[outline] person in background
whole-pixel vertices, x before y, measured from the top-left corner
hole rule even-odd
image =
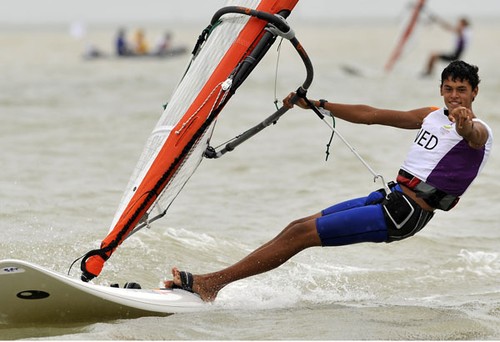
[[[98,58],[106,55],[95,45],[91,43],[87,43],[86,46],[84,54],[84,57],[88,59]]]
[[[179,288],[196,293],[205,301],[213,301],[220,290],[230,283],[275,269],[300,252],[311,247],[342,246],[365,242],[380,243],[389,243],[409,238],[421,230],[432,218],[436,210],[448,211],[454,207],[484,166],[490,154],[493,139],[490,127],[472,111],[472,104],[478,94],[479,75],[477,67],[461,61],[453,61],[441,73],[440,93],[444,101],[444,107],[423,107],[407,111],[380,109],[365,105],[354,105],[329,102],[325,100],[311,100],[312,105],[330,112],[334,117],[354,123],[372,125],[376,124],[418,131],[406,158],[401,165],[396,181],[388,184],[389,192],[382,188],[367,195],[336,204],[310,216],[293,221],[273,239],[263,245],[238,262],[220,271],[198,275],[172,268],[173,280],[164,281],[165,288]],[[293,92],[283,100],[284,106],[292,108]],[[295,104],[304,109],[311,109],[303,98]]]
[[[116,55],[121,56],[127,56],[131,54],[131,52],[128,44],[126,38],[126,33],[125,29],[121,28],[118,31],[115,42],[115,49]]]
[[[470,42],[471,37],[470,24],[468,19],[464,18],[459,19],[457,24],[458,25],[454,26],[439,18],[433,15],[431,19],[441,25],[445,29],[454,32],[456,35],[455,46],[452,52],[448,53],[438,52],[432,53],[428,60],[423,76],[428,76],[432,75],[435,64],[438,60],[448,61],[449,62],[459,60],[468,46]]]
[[[171,47],[172,41],[172,35],[170,32],[166,32],[165,34],[161,36],[155,48],[154,54],[159,55],[163,55],[167,53]]]
[[[142,29],[138,29],[135,34],[135,46],[134,53],[137,55],[144,55],[148,54],[149,50],[149,47],[146,41],[144,32]]]

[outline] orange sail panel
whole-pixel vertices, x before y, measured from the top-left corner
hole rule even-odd
[[[183,78],[174,92],[163,114],[149,138],[125,192],[108,234],[103,240],[99,249],[88,253],[82,262],[82,270],[87,281],[99,275],[105,262],[115,250],[139,224],[147,224],[153,208],[157,207],[159,213],[164,213],[200,162],[211,135],[216,117],[233,92],[229,80],[237,67],[249,54],[263,36],[267,22],[261,19],[239,14],[231,14],[223,17],[212,29],[200,50],[195,52],[190,65]],[[238,2],[238,6],[246,4],[251,9],[274,14],[284,10],[291,11],[299,0],[247,0]],[[160,205],[160,198],[167,199]]]
[[[390,72],[402,53],[406,44],[413,32],[418,21],[419,16],[425,4],[425,0],[418,0],[412,12],[411,17],[400,38],[388,61],[385,66],[385,71]]]

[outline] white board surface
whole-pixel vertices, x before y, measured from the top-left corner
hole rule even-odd
[[[96,322],[104,320],[131,318],[146,316],[165,316],[176,313],[199,311],[206,308],[206,304],[195,294],[178,289],[133,289],[117,288],[92,284],[55,272],[29,262],[18,260],[1,260],[0,265],[0,321],[10,323],[50,322],[55,323],[92,321]]]

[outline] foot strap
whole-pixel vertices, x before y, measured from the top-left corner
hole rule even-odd
[[[174,283],[172,287],[173,288],[177,288],[190,292],[194,293],[193,288],[192,290],[193,284],[193,275],[189,272],[184,271],[180,271],[179,274],[180,274],[181,284],[180,286]]]

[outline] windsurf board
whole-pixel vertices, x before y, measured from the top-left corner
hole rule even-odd
[[[147,289],[119,288],[88,283],[79,280],[26,261],[16,260],[1,260],[0,265],[0,322],[13,323],[28,323],[43,322],[58,323],[108,320],[140,317],[145,316],[166,316],[171,314],[198,311],[202,310],[205,306],[204,302],[195,294],[179,289]]]

